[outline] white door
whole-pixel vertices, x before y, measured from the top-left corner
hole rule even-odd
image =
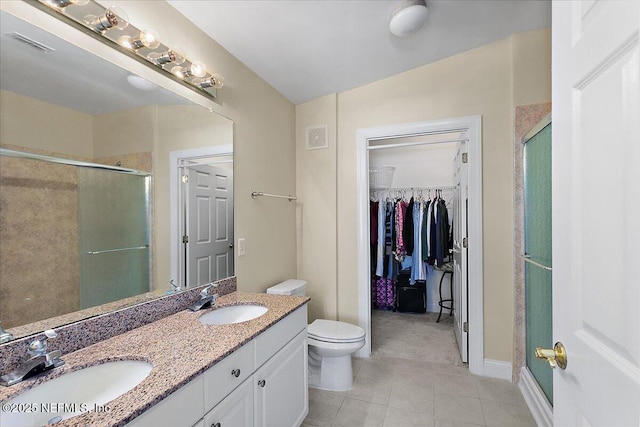
[[[454,160],[454,172],[455,188],[453,212],[453,257],[454,265],[453,282],[454,330],[462,361],[468,363],[468,334],[467,330],[468,312],[467,304],[468,298],[467,253],[466,243],[467,233],[467,212],[468,188],[467,165],[463,160],[463,153],[466,157],[466,142],[460,144],[459,148]]]
[[[552,10],[553,116],[552,143],[553,207],[553,340],[564,343],[568,360],[566,369],[554,369],[554,425],[559,426],[640,426],[640,165],[640,51],[639,47],[640,1],[554,1]]]
[[[187,187],[186,240],[186,282],[188,287],[193,287],[228,277],[233,276],[233,205],[232,170],[208,165],[199,165],[186,167],[188,178]]]

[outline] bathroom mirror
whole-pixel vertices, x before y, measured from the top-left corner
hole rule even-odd
[[[223,210],[232,237],[232,155],[227,150],[212,150],[226,155],[180,157],[180,164],[170,164],[173,153],[202,152],[213,146],[232,147],[233,123],[228,119],[66,41],[3,10],[0,14],[0,145],[4,154],[0,157],[0,324],[18,338],[165,295],[170,288],[169,279],[185,287],[183,268],[171,267],[171,230],[180,230],[188,224],[189,189],[173,182],[178,191],[171,191],[171,177],[181,177],[197,169],[197,177],[210,172],[214,177],[224,175],[229,195]],[[196,280],[216,280],[233,275],[233,249],[229,247],[227,256],[230,262],[207,277],[200,275]],[[187,266],[190,254],[186,244],[173,249]]]

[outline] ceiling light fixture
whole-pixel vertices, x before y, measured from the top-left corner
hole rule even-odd
[[[389,23],[389,29],[394,36],[401,38],[407,37],[415,33],[423,27],[428,17],[428,11],[425,0],[407,0],[392,12]]]

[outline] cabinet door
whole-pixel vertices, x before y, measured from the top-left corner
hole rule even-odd
[[[204,417],[204,427],[252,427],[254,415],[254,383],[251,376],[245,382],[224,399]]]
[[[254,374],[253,384],[256,388],[255,401],[255,425],[259,427],[292,427],[301,425],[308,412],[307,365],[307,351],[306,328],[283,348]]]

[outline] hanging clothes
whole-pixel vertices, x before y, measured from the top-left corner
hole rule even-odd
[[[405,246],[404,229],[407,209],[409,204],[403,200],[399,200],[396,204],[396,245],[395,256],[396,260],[402,263],[407,255],[407,251]]]
[[[377,237],[376,266],[375,275],[382,278],[384,271],[384,258],[385,236],[385,227],[386,205],[383,201],[379,201],[378,206],[378,220],[377,218],[378,226]]]
[[[423,203],[414,203],[413,217],[414,231],[414,249],[412,259],[412,266],[410,282],[412,284],[418,281],[422,281],[426,280],[426,273],[427,273],[423,259],[422,251],[423,247],[422,243],[423,237],[423,230],[422,223],[424,220],[424,216],[425,212]]]
[[[403,240],[405,244],[405,249],[408,256],[412,256],[414,249],[414,234],[413,219],[414,199],[415,198],[411,197],[406,210],[405,215],[405,222],[403,228]]]

